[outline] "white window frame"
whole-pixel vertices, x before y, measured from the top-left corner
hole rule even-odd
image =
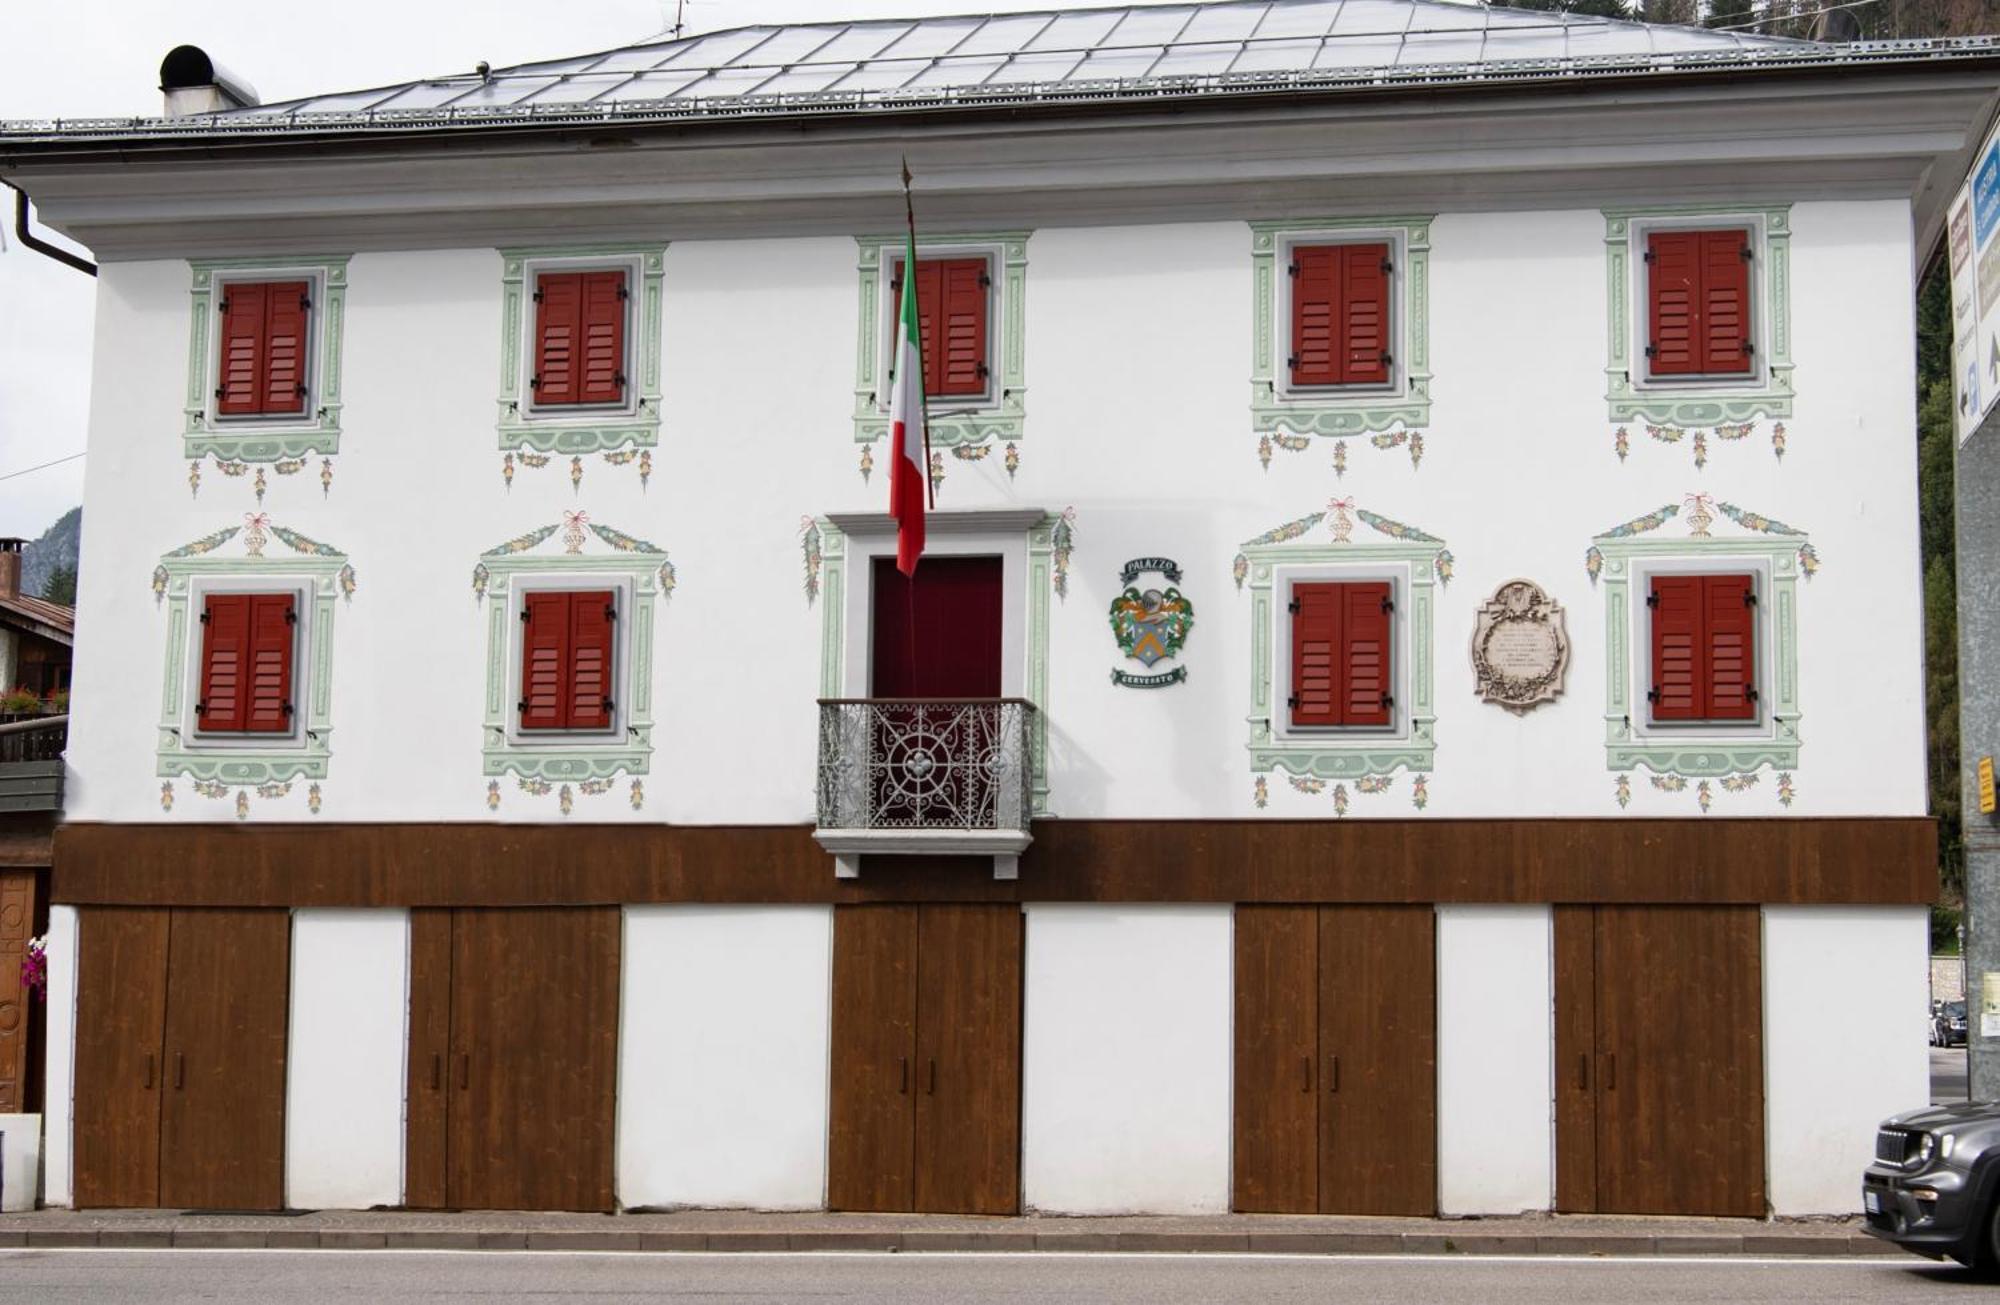
[[[523,260],[524,308],[517,356],[521,359],[523,400],[520,411],[522,422],[537,427],[568,422],[590,424],[610,418],[636,418],[642,393],[634,353],[639,344],[638,314],[644,283],[643,254],[633,254],[532,256]],[[625,398],[617,403],[542,405],[532,384],[538,355],[537,320],[539,278],[548,273],[582,273],[621,269],[626,275],[620,371],[626,377]]]
[[[998,241],[957,244],[925,244],[918,247],[918,262],[979,257],[986,265],[987,330],[985,346],[986,384],[980,395],[926,396],[926,412],[980,414],[997,407],[1003,369],[999,357],[1003,329],[1004,298],[1000,295],[1004,249]],[[905,257],[904,247],[898,246],[883,252],[884,275],[880,279],[877,319],[880,324],[877,355],[883,360],[883,380],[876,406],[881,413],[889,413],[895,387],[894,363],[898,355],[900,320],[895,282]]]
[[[1714,212],[1633,217],[1628,226],[1628,272],[1629,337],[1633,342],[1633,386],[1636,392],[1667,394],[1688,388],[1762,390],[1769,382],[1770,349],[1767,324],[1770,314],[1765,286],[1768,245],[1764,215],[1754,212]],[[1655,376],[1646,349],[1650,341],[1651,265],[1646,259],[1649,236],[1654,232],[1731,229],[1744,229],[1753,254],[1747,280],[1753,367],[1745,373],[1695,373]]]
[[[1723,740],[1769,739],[1775,734],[1770,705],[1773,700],[1769,651],[1775,647],[1771,565],[1768,556],[1718,554],[1711,556],[1639,558],[1632,563],[1632,583],[1626,599],[1630,605],[1629,628],[1639,632],[1632,649],[1633,706],[1644,708],[1633,715],[1632,734],[1637,743],[1653,739],[1682,744],[1702,737]],[[1719,720],[1655,721],[1647,694],[1651,687],[1653,635],[1652,626],[1653,609],[1647,603],[1654,575],[1720,576],[1750,573],[1757,601],[1753,635],[1753,684],[1757,694],[1755,715],[1749,720]]]
[[[287,574],[193,577],[189,582],[189,640],[181,701],[185,704],[180,727],[188,746],[208,750],[267,751],[275,747],[304,745],[308,714],[304,700],[312,682],[308,658],[313,634],[315,583],[311,577]],[[201,619],[211,594],[292,595],[296,620],[292,628],[291,681],[294,708],[289,729],[284,732],[206,730],[196,706],[201,700],[205,625]]]
[[[1380,562],[1352,564],[1280,564],[1273,567],[1273,595],[1283,595],[1274,612],[1277,636],[1272,646],[1273,737],[1281,742],[1354,738],[1400,740],[1410,737],[1409,595],[1411,570],[1408,563]],[[1344,725],[1298,726],[1291,723],[1293,616],[1289,608],[1297,583],[1340,583],[1388,582],[1394,607],[1391,624],[1391,689],[1393,700],[1388,725]]]
[[[1399,398],[1406,394],[1409,370],[1408,312],[1406,304],[1408,266],[1407,231],[1403,227],[1286,230],[1278,236],[1275,253],[1277,270],[1273,330],[1273,387],[1277,402],[1305,405],[1352,396]],[[1296,280],[1289,272],[1297,248],[1385,243],[1390,246],[1389,292],[1387,298],[1392,359],[1387,382],[1296,386],[1290,382],[1293,303]]]
[[[622,740],[626,735],[630,718],[632,661],[630,628],[636,607],[632,580],[626,576],[584,572],[539,571],[516,574],[508,585],[505,740],[508,748],[577,748]],[[526,623],[522,618],[529,592],[586,592],[606,589],[616,593],[611,678],[613,701],[610,724],[598,729],[527,730],[520,723],[522,656]]]

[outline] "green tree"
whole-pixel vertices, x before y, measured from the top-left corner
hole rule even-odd
[[[77,569],[70,565],[62,565],[53,570],[44,583],[41,596],[44,600],[70,607],[76,606]]]

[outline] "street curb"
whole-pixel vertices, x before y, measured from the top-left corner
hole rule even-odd
[[[0,1230],[0,1248],[331,1250],[610,1252],[663,1254],[686,1253],[1011,1253],[1276,1254],[1326,1256],[1437,1255],[1612,1258],[1655,1255],[1772,1257],[1820,1260],[1899,1253],[1893,1245],[1864,1234],[1653,1235],[1444,1232],[1402,1233],[1281,1231],[1241,1232],[967,1230],[663,1231],[628,1229],[495,1232],[464,1229],[233,1229],[137,1228]]]

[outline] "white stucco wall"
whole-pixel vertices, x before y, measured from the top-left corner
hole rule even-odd
[[[1030,905],[1027,910],[1022,1119],[1024,1205],[1049,1213],[1220,1213],[1229,1209],[1231,1115],[1232,912],[1228,906],[1114,906]]]
[[[826,1175],[832,920],[828,907],[661,906],[626,909],[623,953],[617,1146],[618,1197],[623,1207],[690,1206],[798,1209],[823,1205]]]
[[[44,1093],[43,1202],[49,1206],[70,1206],[73,1198],[73,1126],[75,1023],[77,1007],[78,915],[74,906],[54,905],[50,907],[47,955],[46,1074]]]
[[[1885,1117],[1929,1103],[1929,1059],[1922,1015],[1928,1000],[1928,916],[1925,907],[1768,906],[1763,911],[1764,1040],[1769,1198],[1774,1214],[1859,1213],[1860,1174],[1872,1158],[1875,1129]]]
[[[409,936],[407,911],[382,909],[303,909],[293,912],[290,1025],[287,1070],[285,1185],[287,1205],[292,1208],[364,1208],[402,1203],[408,1027]]]
[[[1710,440],[1705,466],[1631,422],[1629,457],[1616,457],[1604,399],[1606,304],[1603,214],[1588,205],[1538,212],[1441,214],[1432,225],[1429,286],[1433,412],[1422,461],[1353,438],[1339,477],[1328,439],[1261,465],[1249,426],[1250,232],[1241,221],[1037,230],[1027,244],[1026,425],[1019,470],[946,456],[939,512],[1019,505],[1076,510],[1067,597],[1051,600],[1048,703],[1053,810],[1064,817],[1309,817],[1331,803],[1273,779],[1267,807],[1255,807],[1246,751],[1250,657],[1249,594],[1235,590],[1230,563],[1242,541],[1351,495],[1359,506],[1445,539],[1456,562],[1435,625],[1438,754],[1422,816],[1698,816],[1694,787],[1665,793],[1635,774],[1629,807],[1619,808],[1604,751],[1604,597],[1583,568],[1592,535],[1698,490],[1809,531],[1824,568],[1797,589],[1803,750],[1788,808],[1768,772],[1754,788],[1712,794],[1718,815],[1918,814],[1924,805],[1913,404],[1909,357],[1911,232],[1905,200],[1799,201],[1790,212],[1795,412],[1780,462],[1765,420],[1746,441]],[[663,428],[650,482],[592,455],[573,491],[566,457],[502,481],[495,423],[501,262],[491,248],[356,255],[348,269],[342,446],[326,493],[316,471],[270,476],[262,511],[351,555],[360,588],[339,606],[332,687],[333,757],[315,816],[302,783],[280,798],[250,797],[248,820],[555,820],[557,798],[506,785],[489,813],[480,756],[486,626],[469,581],[480,552],[574,511],[668,549],[680,584],[655,617],[654,754],[638,810],[625,785],[577,797],[573,820],[781,823],[811,818],[821,613],[802,594],[801,517],[887,507],[886,462],[864,483],[851,433],[857,246],[844,236],[673,242],[664,259]],[[235,820],[234,805],[178,783],[167,814],[154,768],[168,618],[148,586],[158,556],[257,510],[248,479],[206,463],[195,495],[176,432],[187,385],[189,270],[182,261],[107,264],[100,279],[89,469],[84,569],[100,578],[81,595],[68,814],[81,820]],[[1466,650],[1479,600],[1514,576],[1533,577],[1566,606],[1573,654],[1563,697],[1523,719],[1477,702]],[[1104,620],[1126,558],[1173,556],[1197,611],[1184,685],[1142,694],[1109,683],[1119,655]],[[1380,794],[1350,792],[1352,818],[1417,816],[1406,773]],[[1530,304],[1537,338],[1528,359],[1493,329],[1495,304]],[[777,320],[788,330],[781,384],[757,347]],[[713,765],[716,746],[755,747],[756,768]],[[1868,695],[1850,692],[1859,657],[1867,658]],[[1654,537],[1686,536],[1685,512]]]
[[[1440,1211],[1447,1215],[1503,1214],[1550,1208],[1553,1198],[1552,1023],[1551,914],[1547,906],[1439,906],[1437,910],[1437,1053]]]

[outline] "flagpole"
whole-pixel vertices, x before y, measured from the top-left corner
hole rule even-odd
[[[909,246],[913,260],[916,241],[916,230],[911,189],[912,177],[905,154],[902,159],[901,177],[906,203],[906,217],[910,239]],[[925,463],[921,471],[926,489],[928,510],[935,511],[935,485],[931,473],[931,454],[927,415],[923,423]],[[914,299],[917,294],[917,268],[913,264],[904,269],[903,279],[906,291]],[[922,341],[919,337],[918,345],[919,361],[921,362]]]

